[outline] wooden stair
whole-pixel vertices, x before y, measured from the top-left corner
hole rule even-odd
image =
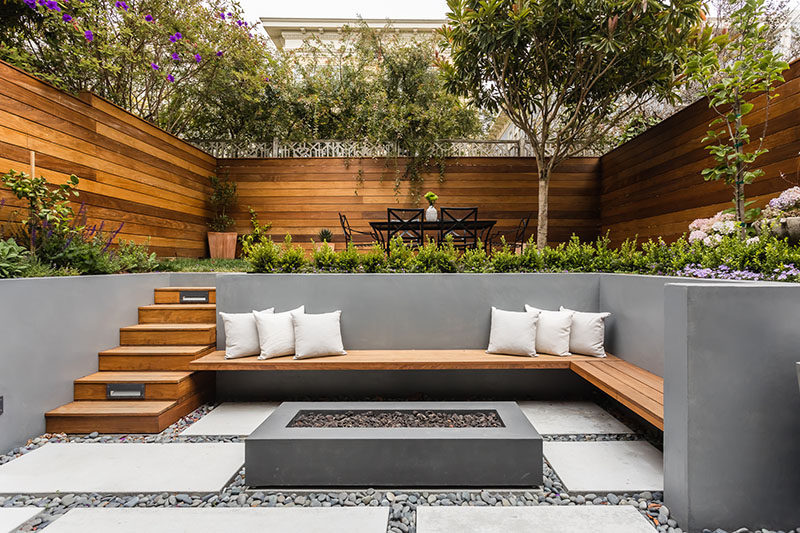
[[[189,369],[190,362],[214,350],[216,345],[216,290],[212,287],[169,287],[154,289],[154,305],[139,307],[139,324],[120,328],[120,346],[99,353],[98,372],[77,379],[74,383],[74,401],[46,413],[47,431],[59,433],[158,433],[208,400],[213,394],[213,374]]]

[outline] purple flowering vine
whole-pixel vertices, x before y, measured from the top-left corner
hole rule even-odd
[[[143,18],[148,22],[152,22],[154,21],[154,17],[152,15],[148,14]]]
[[[155,63],[151,63],[151,65],[152,69],[156,71],[160,70],[160,67]]]
[[[180,56],[179,53],[175,52],[174,51],[171,55],[172,59],[176,61],[178,61],[180,60]]]
[[[166,78],[169,82],[174,82],[175,80],[174,76],[172,74],[168,74]]]
[[[200,54],[195,54],[194,57],[196,62],[199,63],[202,61],[202,58]]]
[[[123,9],[124,11],[128,11],[128,6],[125,1],[119,0],[115,3],[115,7],[119,9]]]
[[[94,35],[92,31],[91,30],[87,30],[84,32],[84,36],[87,41],[92,42],[94,39]]]
[[[66,14],[66,13],[62,15],[62,19],[64,22],[68,22],[72,21],[72,17],[68,14]]]

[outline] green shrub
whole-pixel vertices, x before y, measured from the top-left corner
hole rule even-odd
[[[17,244],[13,238],[6,240],[0,240],[0,278],[8,278],[19,277],[25,272],[29,259],[29,253],[25,248]]]
[[[506,243],[504,237],[501,240],[502,247],[498,250],[494,250],[490,259],[490,272],[503,273],[515,272],[519,270],[521,265],[521,256]]]
[[[337,267],[340,272],[354,273],[359,271],[360,261],[361,261],[360,254],[354,244],[350,242],[345,249],[337,254]]]
[[[448,239],[443,244],[439,245],[431,239],[417,251],[415,264],[413,268],[414,272],[435,273],[452,273],[458,271],[458,264],[459,256],[454,246],[452,237],[448,235]]]
[[[338,258],[336,252],[329,246],[323,243],[316,247],[312,256],[312,262],[316,270],[325,272],[328,271],[335,271],[338,267]]]
[[[477,246],[474,248],[470,248],[464,251],[460,259],[460,271],[472,273],[482,273],[487,271],[490,265],[489,258],[485,250],[483,243],[479,241]]]
[[[252,230],[249,234],[242,235],[240,239],[243,255],[247,255],[251,247],[268,239],[267,233],[272,225],[268,222],[262,225],[258,219],[258,216],[254,209],[250,208],[249,207],[250,219]]]
[[[116,249],[112,252],[115,256],[121,270],[127,272],[151,272],[159,269],[160,264],[155,253],[149,251],[149,238],[145,244],[138,244],[132,241],[126,241],[120,240]]]
[[[414,271],[416,261],[413,251],[405,244],[400,236],[397,236],[391,240],[389,244],[388,269],[392,272],[410,272]]]
[[[281,247],[269,238],[267,238],[259,242],[249,246],[245,258],[254,272],[275,272],[278,267],[278,263],[281,256]]]
[[[283,246],[281,248],[280,255],[277,262],[277,267],[281,272],[288,273],[293,273],[302,271],[308,264],[304,250],[299,246],[292,243],[291,236],[287,234],[285,238]]]
[[[379,243],[374,243],[367,253],[361,255],[361,262],[362,270],[367,273],[383,273],[388,271],[388,263],[384,249]]]

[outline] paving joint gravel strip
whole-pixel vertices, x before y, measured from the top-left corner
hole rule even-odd
[[[73,507],[176,507],[181,508],[222,506],[227,507],[293,507],[378,506],[390,508],[387,533],[416,533],[416,507],[421,506],[495,506],[500,507],[546,505],[629,505],[637,507],[659,533],[683,533],[662,503],[663,494],[659,492],[604,494],[565,492],[563,482],[544,459],[545,482],[542,487],[528,490],[500,490],[496,489],[470,490],[439,489],[419,490],[377,490],[373,489],[332,491],[306,490],[274,491],[251,488],[244,484],[244,468],[240,469],[219,492],[203,493],[145,493],[125,495],[119,494],[56,494],[35,496],[27,495],[0,496],[0,508],[30,506],[42,508],[43,512],[22,526],[19,531],[41,531]],[[180,436],[180,432],[213,409],[212,405],[204,405],[157,435],[44,435],[33,440],[27,445],[0,457],[0,464],[4,464],[49,442],[101,442],[105,443],[146,442],[160,443],[187,442],[243,442],[241,436]],[[544,435],[546,441],[652,440],[639,433],[604,435]],[[764,530],[751,531],[743,528],[735,533],[768,533]],[[799,527],[786,533],[800,533]],[[718,529],[715,533],[728,533]]]

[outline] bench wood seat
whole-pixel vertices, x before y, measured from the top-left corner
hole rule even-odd
[[[255,356],[236,359],[225,359],[223,351],[215,351],[189,362],[190,370],[225,371],[357,370],[494,370],[520,369],[570,369],[663,431],[663,379],[643,369],[610,354],[603,358],[575,355],[564,357],[542,354],[536,357],[529,357],[487,354],[484,350],[468,349],[446,350],[402,350],[351,350],[345,355],[296,360],[290,356],[261,360]]]
[[[208,370],[223,371],[246,370],[265,371],[288,370],[440,370],[499,369],[570,369],[571,361],[597,361],[594,357],[576,355],[564,357],[541,354],[536,357],[530,357],[488,354],[483,350],[469,349],[455,350],[350,350],[346,355],[297,360],[290,356],[261,360],[254,356],[236,359],[225,359],[223,351],[216,351],[196,359],[189,364],[190,370]],[[613,356],[607,356],[609,360],[618,360]]]

